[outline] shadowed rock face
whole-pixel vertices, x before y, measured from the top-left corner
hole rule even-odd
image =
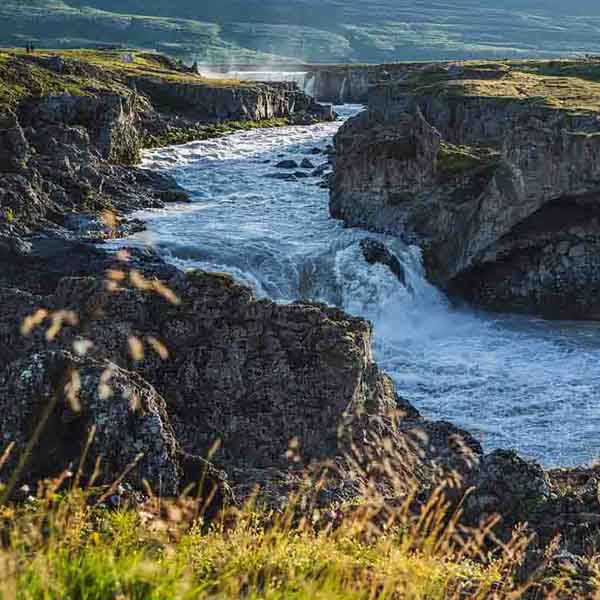
[[[367,323],[321,305],[301,305],[279,306],[270,302],[256,301],[248,290],[227,277],[199,273],[188,278],[174,272],[170,284],[182,301],[182,307],[170,306],[161,299],[143,295],[136,291],[125,291],[116,295],[106,294],[103,282],[90,278],[62,280],[52,302],[58,306],[75,307],[90,315],[101,307],[103,317],[90,325],[89,337],[94,340],[96,353],[134,369],[159,389],[166,399],[177,436],[185,450],[204,456],[217,439],[223,442],[221,461],[226,464],[266,467],[287,465],[286,453],[291,439],[298,436],[306,459],[328,457],[336,452],[339,429],[347,415],[363,410],[378,414],[398,408],[398,399],[388,378],[380,374],[372,361],[370,348],[371,330]],[[149,350],[142,362],[133,363],[128,354],[126,340],[131,334],[143,339],[151,335],[161,340],[169,350],[170,358],[163,362]]]
[[[295,83],[276,83],[247,85],[242,87],[215,85],[195,85],[180,83],[166,83],[159,80],[147,78],[136,78],[131,82],[139,91],[148,95],[158,107],[163,108],[207,121],[223,121],[264,120],[291,116],[295,112],[300,113],[318,108],[312,99],[300,91]]]
[[[347,123],[337,135],[330,213],[350,225],[357,225],[398,235],[423,246],[430,279],[453,293],[497,310],[526,312],[564,318],[598,318],[600,277],[596,262],[600,230],[595,199],[600,189],[600,126],[594,110],[556,107],[523,99],[455,93],[452,86],[460,86],[466,76],[458,66],[445,72],[449,80],[440,88],[416,92],[408,83],[382,85],[372,91],[368,110]],[[491,77],[490,73],[469,72],[469,78]],[[493,75],[499,82],[510,75],[501,70]]]
[[[30,461],[30,470],[34,478],[58,472],[63,468],[76,468],[92,426],[98,428],[92,446],[92,466],[96,455],[102,455],[104,480],[116,477],[135,461],[137,454],[142,451],[146,453],[134,471],[134,479],[139,487],[145,478],[155,490],[162,489],[166,495],[175,495],[180,487],[180,475],[177,460],[177,444],[166,414],[164,402],[152,387],[134,374],[125,372],[111,364],[77,359],[66,353],[46,352],[28,356],[12,363],[2,372],[0,383],[0,398],[2,402],[2,447],[14,441],[20,450],[29,441],[47,405],[55,401],[58,407],[52,414]],[[67,376],[71,369],[77,370],[79,390],[77,396],[82,412],[77,412],[65,397],[65,387],[70,380]],[[111,375],[105,379],[110,385],[110,393],[104,392],[100,382],[105,372]]]
[[[393,453],[404,452],[407,468],[421,485],[429,486],[433,473],[457,469],[468,472],[481,454],[481,446],[466,433],[450,425],[425,421],[411,405],[398,397],[390,379],[379,372],[371,357],[371,326],[366,322],[320,304],[277,305],[267,301],[257,301],[247,289],[226,276],[202,273],[184,274],[172,267],[156,265],[150,257],[134,256],[128,266],[95,257],[88,265],[97,275],[62,279],[53,295],[40,296],[11,288],[0,288],[0,298],[8,309],[0,317],[0,336],[5,350],[0,353],[0,370],[4,369],[6,387],[4,398],[19,397],[19,422],[5,421],[4,438],[15,435],[20,444],[26,439],[26,415],[34,414],[38,387],[33,392],[10,383],[31,357],[45,353],[44,327],[23,338],[18,325],[39,306],[49,309],[70,308],[78,311],[87,338],[95,341],[87,359],[80,361],[82,374],[91,369],[100,378],[99,366],[108,360],[129,370],[115,380],[149,398],[158,405],[164,397],[164,431],[172,431],[178,447],[191,456],[205,456],[216,440],[222,441],[216,461],[234,474],[236,484],[249,485],[249,478],[261,479],[270,469],[285,472],[291,466],[286,455],[291,441],[296,438],[301,467],[315,461],[342,460],[351,452],[370,453],[369,448],[382,448],[382,439],[388,439]],[[181,305],[168,304],[162,297],[128,288],[117,294],[109,293],[100,275],[108,266],[136,268],[148,277],[159,275],[179,297]],[[49,349],[71,349],[80,329],[67,327]],[[128,430],[139,442],[139,451],[154,453],[154,445],[144,449],[144,422],[129,421]],[[133,361],[127,343],[133,335],[147,344],[143,360]],[[168,358],[161,359],[146,342],[151,337],[160,340],[170,352]],[[93,413],[98,400],[90,386],[80,400],[90,404]],[[61,459],[82,442],[80,433],[72,439],[69,452],[60,446]],[[114,418],[114,436],[126,423]],[[39,376],[45,381],[46,367],[39,369]],[[156,390],[156,398],[144,390]]]

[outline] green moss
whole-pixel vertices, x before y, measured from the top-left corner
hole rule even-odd
[[[187,128],[171,128],[158,135],[149,135],[143,141],[144,148],[154,148],[188,143],[194,141],[199,141],[223,137],[241,131],[263,128],[283,127],[288,125],[292,122],[287,118],[274,118],[270,119],[257,121],[236,121],[219,124],[195,124]]]
[[[443,180],[447,180],[481,167],[496,163],[498,158],[498,152],[491,148],[480,146],[459,146],[450,144],[446,142],[442,142],[437,159],[437,170],[439,178]]]
[[[33,57],[26,55],[22,50],[0,51],[0,108],[16,106],[22,100],[44,96],[53,93],[68,93],[75,96],[93,95],[102,92],[110,92],[127,95],[132,93],[131,82],[140,77],[150,77],[161,81],[214,87],[218,86],[229,87],[247,85],[235,80],[210,80],[190,72],[179,63],[159,54],[153,53],[121,50],[117,51],[90,50],[40,51]],[[50,68],[46,61],[58,55],[65,63],[66,67],[62,72],[58,73]]]
[[[450,201],[458,203],[467,202],[477,198],[485,189],[496,172],[499,162],[499,155],[497,151],[487,147],[457,146],[443,142],[438,155],[437,168],[438,181],[443,184],[452,184],[456,186],[450,195]]]
[[[4,210],[4,218],[6,222],[10,224],[14,222],[16,217],[14,212],[12,208],[9,207]]]
[[[462,98],[467,97],[493,98],[498,102],[512,102],[523,103],[555,110],[563,110],[569,114],[588,114],[599,111],[600,103],[600,60],[566,60],[564,61],[510,61],[501,63],[490,61],[451,63],[441,63],[436,67],[416,70],[402,83],[408,87],[407,91],[417,97],[438,96]]]
[[[477,155],[473,149],[467,146],[456,146],[442,142],[437,160],[437,165],[438,173],[443,177],[451,177],[482,165],[485,162],[483,158]]]

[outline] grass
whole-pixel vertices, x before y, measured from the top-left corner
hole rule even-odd
[[[268,128],[283,127],[291,124],[291,120],[287,118],[272,118],[270,119],[255,121],[233,121],[220,124],[198,124],[192,127],[183,129],[177,128],[171,128],[159,135],[149,135],[145,138],[143,143],[145,148],[154,148],[187,143],[193,141],[206,140],[226,136],[241,131],[246,131],[261,128]]]
[[[181,83],[193,85],[213,87],[217,86],[228,87],[245,85],[236,80],[228,80],[208,79],[185,70],[175,62],[166,62],[164,56],[154,53],[130,51],[109,51],[85,49],[60,51],[46,50],[37,51],[33,59],[28,57],[23,50],[16,49],[0,51],[0,107],[14,107],[24,99],[41,97],[53,93],[68,93],[75,96],[93,95],[104,92],[113,92],[123,95],[128,95],[132,93],[131,81],[137,78],[153,78],[169,83]],[[41,60],[52,58],[58,54],[71,68],[69,72],[58,73],[45,66]]]
[[[465,71],[465,75],[457,75],[448,68],[449,64],[440,63],[438,67],[413,73],[409,79],[409,86],[416,95],[441,94],[455,96],[493,98],[504,101],[535,104],[551,109],[560,109],[572,114],[580,112],[589,113],[600,110],[600,60],[554,60],[550,61],[463,62],[456,64]]]
[[[90,505],[90,493],[78,488],[64,495],[57,492],[55,482],[48,482],[38,497],[19,507],[6,506],[0,513],[0,520],[3,543],[0,552],[0,590],[3,598],[44,599],[80,598],[99,600],[116,598],[147,599],[227,598],[280,599],[343,598],[423,598],[432,599],[471,598],[507,597],[520,587],[508,577],[520,560],[526,541],[518,535],[508,545],[496,548],[496,552],[459,542],[452,524],[444,530],[439,526],[448,515],[439,495],[424,508],[420,516],[410,516],[405,508],[398,509],[395,522],[387,528],[378,528],[366,515],[352,517],[335,528],[326,526],[318,515],[310,522],[295,523],[290,509],[276,515],[250,502],[209,525],[191,517],[191,505],[185,501],[150,500],[140,509],[114,509]]]

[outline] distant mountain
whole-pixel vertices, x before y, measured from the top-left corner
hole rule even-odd
[[[452,58],[490,58],[524,56],[555,56],[579,53],[600,53],[600,2],[596,0],[575,0],[563,3],[552,0],[169,0],[3,0],[0,6],[0,45],[20,45],[30,39],[43,46],[119,45],[155,48],[190,59],[195,58],[205,62],[264,62],[289,57],[314,62],[371,62]]]

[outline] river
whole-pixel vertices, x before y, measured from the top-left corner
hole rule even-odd
[[[319,166],[325,156],[309,154],[314,147],[325,148],[341,123],[337,122],[305,127],[290,127],[242,132],[227,137],[147,152],[144,166],[169,173],[191,193],[192,203],[143,213],[149,229],[136,237],[136,243],[153,245],[166,258],[184,268],[199,268],[228,272],[253,287],[258,296],[286,303],[300,298],[322,300],[371,320],[374,325],[374,352],[380,367],[394,378],[399,392],[428,416],[451,421],[475,434],[487,450],[499,447],[513,447],[548,466],[580,464],[596,458],[600,430],[600,325],[584,323],[555,323],[533,318],[496,315],[451,307],[445,297],[425,280],[418,248],[403,246],[399,241],[357,229],[347,229],[328,215],[328,190],[319,187],[316,176],[289,181],[267,177],[282,170],[273,167],[279,160],[308,158]],[[382,265],[369,266],[362,257],[358,242],[365,237],[374,237],[386,242],[404,266],[407,276],[405,286]],[[344,118],[358,112],[359,106],[337,107]]]

